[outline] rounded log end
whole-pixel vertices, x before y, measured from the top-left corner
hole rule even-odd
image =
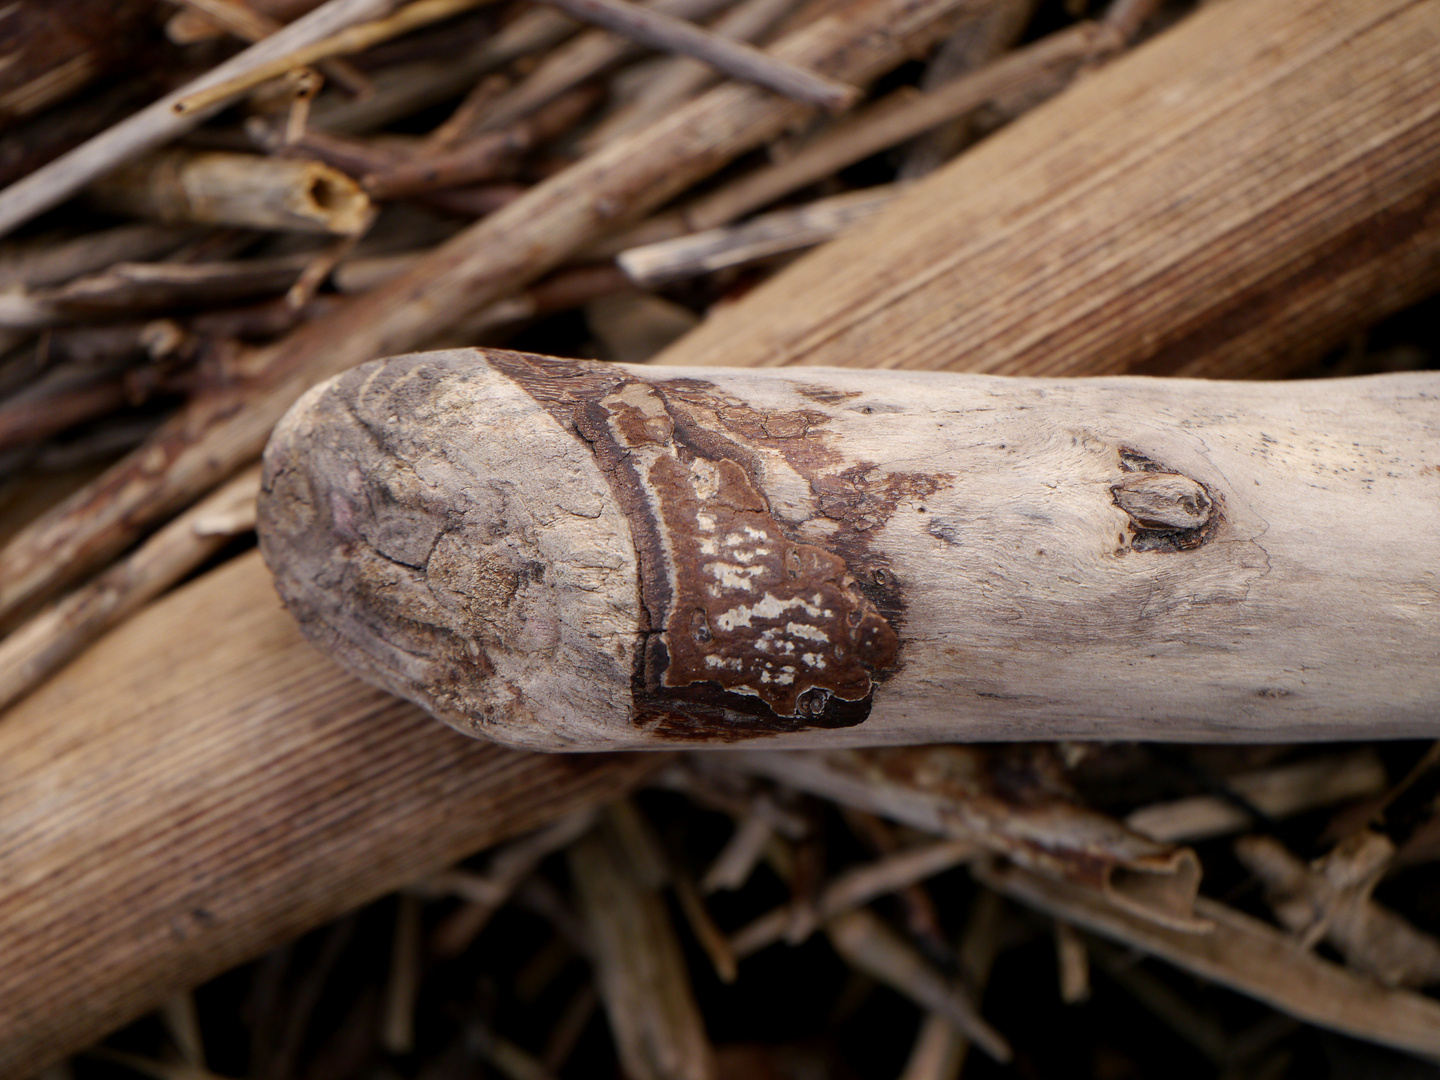
[[[279,424],[266,450],[257,525],[262,553],[284,602],[308,638],[362,677],[416,703],[466,733],[534,749],[585,749],[616,745],[618,734],[632,729],[631,680],[641,636],[636,555],[629,528],[588,448],[477,350],[457,350],[374,361],[318,386],[302,397]]]

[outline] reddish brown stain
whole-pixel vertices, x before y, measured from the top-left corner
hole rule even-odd
[[[699,379],[650,383],[604,365],[543,362],[516,354],[490,353],[493,362],[589,443],[630,521],[639,557],[646,640],[633,682],[637,716],[654,733],[734,739],[773,732],[857,724],[867,717],[875,678],[895,665],[899,641],[875,595],[899,612],[899,592],[876,558],[860,560],[862,580],[844,553],[796,541],[774,515],[756,481],[759,448],[774,448],[816,484],[822,467],[833,468],[839,455],[810,435],[830,421],[828,415],[811,409],[765,413]],[[905,475],[866,482],[873,465],[834,484],[832,509],[845,537],[858,537],[887,518],[908,491],[936,489]]]

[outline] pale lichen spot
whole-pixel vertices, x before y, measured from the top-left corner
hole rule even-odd
[[[806,603],[804,599],[799,597],[782,601],[772,593],[767,592],[762,598],[753,605],[738,605],[717,617],[716,623],[722,630],[731,631],[739,627],[751,627],[753,618],[776,619],[785,615],[797,607],[803,609],[805,613],[814,616],[820,614],[820,609]],[[768,638],[772,631],[766,631],[763,636]]]
[[[703,569],[724,588],[749,592],[752,591],[753,579],[764,573],[764,566],[743,566],[736,563],[718,562],[705,563]]]
[[[828,643],[830,639],[827,633],[822,629],[816,626],[804,623],[788,622],[785,628],[786,633],[813,641]]]
[[[720,487],[719,470],[713,462],[702,458],[698,458],[691,463],[689,480],[692,490],[701,501],[711,500],[718,494]]]

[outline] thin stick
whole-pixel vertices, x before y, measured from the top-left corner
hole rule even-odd
[[[225,95],[209,105],[182,114],[175,112],[174,105],[196,90],[210,88],[308,44],[331,36],[343,28],[392,10],[395,0],[329,0],[315,10],[200,77],[25,177],[0,193],[0,236],[64,201],[99,176],[190,131],[238,95]]]
[[[631,41],[602,30],[590,30],[555,50],[519,83],[475,114],[472,131],[479,132],[502,128],[529,114],[569,90],[599,75],[639,51]],[[700,20],[708,17],[732,0],[655,0],[646,10],[681,20]]]
[[[1052,35],[928,93],[898,92],[815,140],[783,163],[763,168],[690,205],[684,214],[694,230],[710,229],[732,221],[787,194],[829,176],[880,151],[899,144],[957,116],[964,115],[996,95],[1022,85],[1062,63],[1093,54],[1113,38],[1094,23],[1082,23]]]
[[[999,0],[988,11],[960,26],[954,35],[937,49],[919,82],[921,91],[932,91],[997,59],[1014,48],[1038,6],[1038,0]],[[895,179],[905,181],[919,179],[958,154],[971,138],[971,114],[944,123],[915,139],[905,148]]]
[[[828,921],[827,933],[836,950],[848,963],[909,997],[926,1008],[944,1015],[990,1056],[1001,1063],[1011,1061],[1012,1053],[1005,1038],[981,1017],[973,1003],[958,985],[948,982],[907,942],[868,909],[859,909]]]
[[[898,185],[881,185],[819,200],[799,207],[772,212],[737,226],[716,228],[624,251],[617,258],[617,263],[634,283],[648,288],[726,268],[739,266],[802,250],[834,238],[851,226],[872,217],[889,204],[897,193]]]
[[[981,890],[975,899],[965,925],[959,949],[962,974],[976,999],[980,1000],[1002,946],[1002,925],[1005,903],[999,895],[989,890]],[[942,1012],[929,1012],[923,1022],[900,1080],[959,1080],[970,1048],[969,1041]]]
[[[706,895],[719,891],[735,891],[743,886],[762,857],[764,849],[774,832],[772,823],[761,813],[749,813],[740,820],[733,834],[701,879],[700,889]]]
[[[580,29],[574,21],[549,8],[534,7],[460,57],[444,63],[420,62],[387,68],[374,74],[376,93],[364,100],[343,100],[336,96],[322,97],[312,111],[312,123],[328,132],[353,134],[374,130],[469,91],[477,80],[523,56],[549,50]]]
[[[283,29],[284,24],[266,13],[257,11],[241,0],[177,0],[187,7],[204,15],[222,29],[253,45]],[[319,64],[324,73],[353,94],[361,95],[373,92],[373,87],[365,74],[346,60],[334,59]]]
[[[419,157],[384,171],[366,175],[362,183],[366,191],[375,199],[389,199],[496,178],[513,172],[525,153],[557,137],[576,123],[598,103],[604,92],[598,84],[578,88],[560,97],[528,119],[518,121],[504,130],[487,132],[444,153]]]
[[[346,174],[314,160],[172,149],[123,166],[92,186],[90,196],[107,210],[147,217],[169,224],[199,223],[261,229],[353,235],[365,230],[373,217],[369,197]]]
[[[986,867],[978,864],[971,870],[984,884],[1019,901],[1115,941],[1154,955],[1201,977],[1239,991],[1309,1023],[1434,1059],[1440,1058],[1440,1003],[1410,991],[1388,990],[1372,980],[1296,948],[1292,938],[1258,920],[1202,896],[1196,903],[1196,912],[1214,924],[1211,932],[1200,935],[1185,934],[1145,921],[1110,905],[1095,890],[1057,883],[1015,867]]]
[[[717,76],[714,69],[702,62],[688,57],[678,57],[669,61],[651,76],[632,100],[595,127],[582,141],[581,148],[587,152],[650,123],[713,82]],[[752,43],[773,28],[778,21],[795,6],[794,0],[743,0],[717,20],[712,28],[714,33],[725,38]]]
[[[673,888],[680,907],[695,937],[711,962],[716,975],[722,983],[729,984],[734,983],[738,975],[737,960],[728,939],[716,924],[705,902],[691,877],[683,872],[677,872],[674,877]]]
[[[390,972],[387,984],[381,1037],[383,1046],[390,1054],[403,1055],[414,1050],[415,1030],[415,1007],[420,985],[422,961],[421,952],[420,900],[403,892],[398,898],[392,947]]]
[[[184,115],[206,110],[217,104],[231,99],[294,69],[311,65],[331,57],[361,52],[379,43],[453,16],[492,0],[417,0],[392,15],[349,27],[322,40],[311,42],[219,82],[194,90],[178,98],[170,106],[174,113]]]
[[[0,709],[23,697],[107,630],[123,621],[225,545],[233,535],[253,528],[259,467],[248,470],[158,532],[124,561],[22,626],[0,643]]]
[[[610,829],[593,831],[569,849],[569,865],[591,944],[598,986],[625,1075],[641,1080],[712,1080],[715,1074],[713,1055],[693,992],[679,942],[660,892],[643,884]]]
[[[1373,749],[1365,748],[1336,755],[1326,755],[1230,778],[1226,782],[1229,789],[1270,818],[1277,819],[1321,807],[1381,793],[1387,784],[1386,768]],[[1245,829],[1251,822],[1250,816],[1234,802],[1212,795],[1203,795],[1149,805],[1135,810],[1124,819],[1127,827],[1161,841],[1190,843]]]
[[[900,851],[877,860],[850,868],[840,874],[824,888],[816,905],[820,920],[828,920],[976,858],[982,852],[978,846],[967,841],[950,840],[926,844]],[[783,939],[790,921],[790,914],[784,905],[754,919],[731,937],[730,946],[735,956],[743,958]]]
[[[797,101],[836,112],[850,106],[859,97],[859,90],[772,56],[739,41],[728,39],[697,26],[621,0],[545,0],[578,20],[600,26],[628,39],[666,52],[675,52],[696,58],[735,78],[762,86]]]

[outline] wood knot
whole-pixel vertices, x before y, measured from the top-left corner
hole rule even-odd
[[[1213,502],[1206,488],[1191,478],[1179,474],[1162,472],[1139,472],[1126,477],[1111,488],[1114,503],[1129,515],[1139,530],[1179,530],[1192,531],[1204,527],[1210,520]]]

